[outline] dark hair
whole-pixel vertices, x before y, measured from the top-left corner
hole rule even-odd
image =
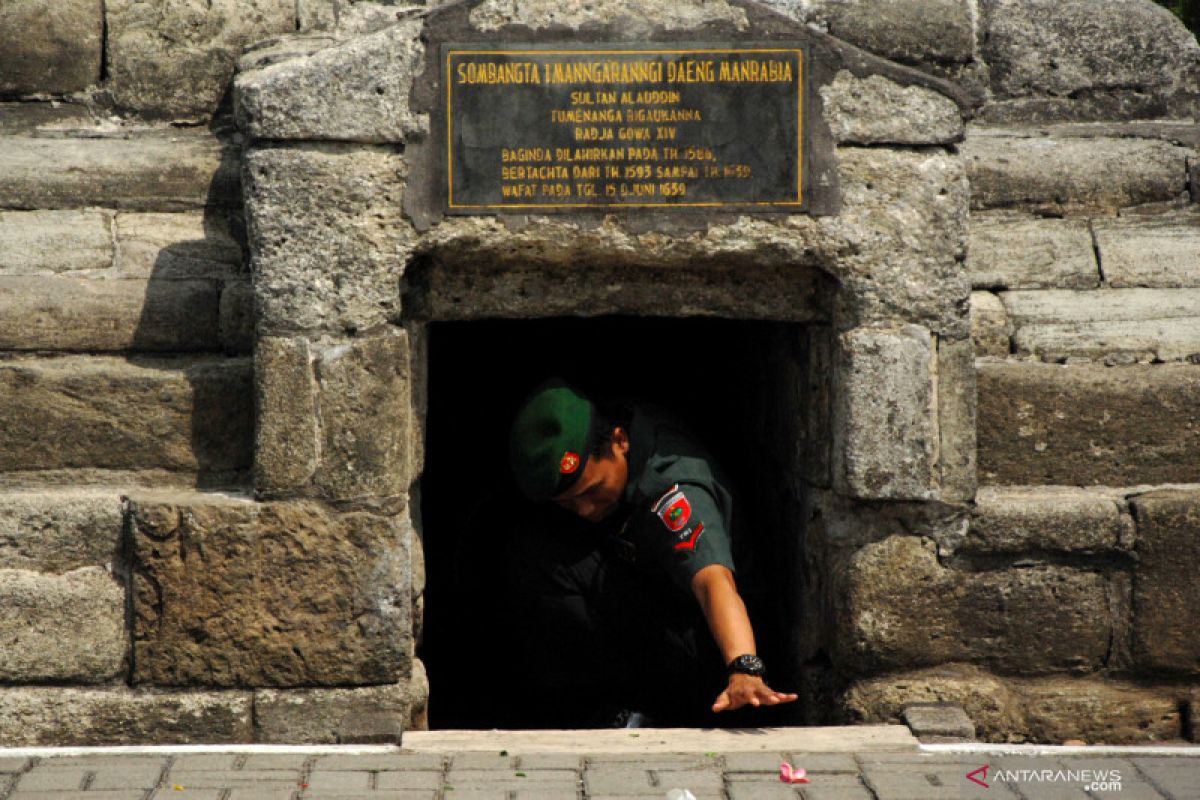
[[[612,432],[619,426],[628,432],[632,416],[632,408],[627,402],[610,400],[594,401],[595,413],[592,421],[590,454],[601,457],[609,455]]]

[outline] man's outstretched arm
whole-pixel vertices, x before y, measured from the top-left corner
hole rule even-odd
[[[691,580],[691,588],[702,609],[710,629],[721,651],[725,665],[742,654],[757,654],[753,631],[744,603],[737,590],[733,574],[726,566],[712,563],[698,571]],[[730,675],[728,684],[711,707],[714,712],[732,710],[745,706],[773,705],[796,700],[797,694],[773,691],[761,677],[735,673]]]

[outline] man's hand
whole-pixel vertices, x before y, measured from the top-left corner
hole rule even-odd
[[[755,706],[772,705],[795,701],[799,695],[792,693],[783,693],[774,691],[759,677],[734,672],[729,678],[728,686],[718,697],[712,707],[712,712],[732,711],[747,705]]]

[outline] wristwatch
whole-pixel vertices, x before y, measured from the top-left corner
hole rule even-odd
[[[740,673],[758,677],[764,677],[766,670],[764,662],[757,655],[749,654],[744,654],[737,657],[730,662],[727,669],[728,674]]]

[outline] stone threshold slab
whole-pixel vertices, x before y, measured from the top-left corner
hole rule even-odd
[[[583,730],[451,730],[406,732],[403,737],[403,749],[420,752],[451,752],[507,750],[514,755],[540,752],[629,754],[707,752],[798,752],[823,753],[917,752],[919,742],[905,725],[863,725],[858,726],[721,729],[658,728]]]

